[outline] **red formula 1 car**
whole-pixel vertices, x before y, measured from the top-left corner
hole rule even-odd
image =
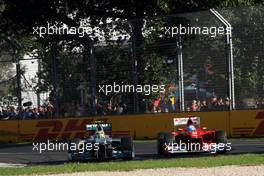
[[[157,142],[158,154],[164,155],[169,154],[177,153],[192,152],[198,152],[221,153],[225,153],[231,150],[231,143],[228,143],[227,140],[226,132],[221,130],[211,130],[204,127],[202,129],[200,126],[200,117],[189,116],[185,118],[173,118],[174,124],[174,128],[173,132],[159,132],[157,138]],[[187,123],[191,123],[192,127],[191,130],[188,128]],[[181,128],[182,125],[185,128]]]

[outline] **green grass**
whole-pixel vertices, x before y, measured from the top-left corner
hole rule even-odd
[[[197,168],[205,167],[209,167],[229,165],[255,165],[264,164],[264,154],[245,154],[241,155],[235,155],[223,156],[225,155],[217,156],[211,156],[180,158],[163,159],[153,160],[136,161],[114,162],[88,163],[69,163],[62,165],[52,165],[32,166],[17,168],[0,168],[0,175],[19,175],[42,174],[46,174],[67,173],[89,171],[130,171],[136,169],[162,168],[179,167],[199,167]]]

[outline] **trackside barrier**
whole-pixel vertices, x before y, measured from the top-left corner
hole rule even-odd
[[[230,112],[230,129],[231,135],[232,137],[251,136],[264,136],[264,110],[241,110],[239,111],[234,111]]]
[[[203,112],[181,113],[172,113],[154,114],[136,115],[114,116],[93,117],[81,118],[50,119],[36,120],[5,120],[0,121],[0,142],[3,143],[11,142],[40,141],[49,139],[52,140],[61,140],[66,139],[81,138],[85,136],[85,124],[100,121],[112,123],[114,134],[127,134],[128,131],[135,139],[151,139],[156,138],[157,133],[163,131],[173,131],[173,118],[182,117],[189,115],[197,116],[201,118],[201,127],[206,127],[210,129],[218,129],[225,130],[229,136],[235,137],[252,136],[264,136],[264,110],[237,110],[235,111]]]
[[[0,122],[0,143],[15,142],[19,141],[19,133],[20,133],[19,129],[18,120],[9,120],[5,121],[3,120],[1,121]]]

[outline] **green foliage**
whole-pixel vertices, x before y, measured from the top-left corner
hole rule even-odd
[[[104,84],[106,79],[110,82],[116,81],[123,82],[132,82],[132,77],[131,73],[132,65],[132,59],[130,51],[126,48],[131,46],[132,38],[125,44],[125,48],[120,47],[124,39],[119,39],[116,43],[111,40],[111,30],[119,31],[122,34],[133,33],[136,52],[135,58],[138,62],[139,84],[149,83],[166,84],[176,81],[176,72],[175,65],[170,65],[166,63],[166,59],[176,57],[175,38],[169,39],[160,38],[161,30],[164,25],[188,24],[188,18],[182,17],[175,17],[165,21],[162,15],[167,15],[204,10],[211,8],[224,7],[233,7],[241,5],[252,5],[258,2],[257,0],[238,0],[212,1],[208,0],[202,1],[197,0],[191,1],[184,1],[180,0],[174,1],[166,0],[122,1],[124,0],[110,1],[86,1],[78,0],[74,1],[66,0],[62,1],[58,0],[53,1],[49,0],[32,0],[27,2],[14,0],[2,0],[0,4],[0,17],[4,19],[0,23],[0,36],[6,38],[16,45],[11,47],[19,50],[18,57],[30,52],[36,54],[42,61],[42,68],[38,75],[40,81],[36,88],[40,92],[49,91],[53,89],[53,69],[51,55],[51,41],[55,42],[58,48],[56,55],[57,59],[57,68],[59,72],[58,85],[61,101],[79,100],[78,87],[81,81],[89,84],[89,55],[86,53],[89,48],[87,44],[93,37],[95,45],[100,49],[96,52],[98,63],[97,74],[101,80],[98,80],[98,84]],[[242,36],[234,36],[234,40],[235,46],[234,50],[236,58],[235,62],[236,66],[235,71],[237,84],[239,88],[245,86],[252,89],[253,94],[237,90],[240,97],[248,95],[258,96],[263,84],[263,57],[261,46],[263,46],[263,33],[258,32],[264,29],[262,25],[263,8],[251,9],[242,11],[233,11],[229,9],[223,13],[239,31],[243,22],[255,21],[252,26],[243,28],[243,34],[249,38],[251,34],[250,30],[253,28],[259,33],[259,39],[253,41],[250,46],[246,46]],[[224,40],[218,38],[214,43],[203,38],[196,38],[193,36],[183,38],[184,42],[190,44],[191,51],[187,53],[189,60],[184,61],[191,63],[195,60],[196,64],[189,64],[185,71],[187,79],[192,76],[192,71],[199,72],[199,68],[203,68],[206,62],[211,62],[214,66],[220,64],[216,58],[219,53],[223,54]],[[32,27],[42,25],[46,26],[47,22],[62,22],[70,27],[73,26],[79,26],[80,19],[89,18],[91,27],[99,27],[106,39],[105,43],[107,47],[100,46],[99,38],[96,32],[91,35],[81,39],[74,36],[46,36],[42,38],[32,35],[33,31]],[[221,85],[225,84],[226,79],[224,71],[219,69],[217,76],[213,77],[212,81]],[[202,58],[202,50],[196,49],[200,47],[201,43],[208,48],[211,55],[207,57]],[[144,34],[153,27],[157,30],[148,35]],[[172,45],[165,47],[159,47],[164,45],[165,40]],[[213,24],[214,20],[210,21],[207,17],[200,20],[209,21]],[[79,47],[81,49],[77,52],[73,50]],[[112,23],[107,22],[107,19],[111,19]],[[219,92],[223,91],[223,87]]]
[[[257,6],[244,7],[225,10],[222,12],[228,20],[229,20],[233,27],[234,58],[235,73],[236,95],[238,100],[242,100],[244,98],[255,98],[257,101],[259,98],[263,98],[264,84],[264,71],[263,64],[264,66],[263,49],[263,43],[264,37],[263,33],[264,25],[264,9],[262,5]]]

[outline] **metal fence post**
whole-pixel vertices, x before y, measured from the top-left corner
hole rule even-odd
[[[21,74],[20,63],[19,58],[16,65],[16,75],[17,87],[17,91],[18,105],[20,107],[22,107],[22,102],[21,87]]]
[[[97,105],[96,100],[96,58],[94,56],[94,50],[93,41],[90,41],[89,46],[90,63],[90,74],[91,86],[91,90],[92,106],[92,114],[95,115],[96,113],[96,103]]]
[[[214,9],[210,9],[210,12],[214,15],[225,25],[226,29],[226,35],[227,53],[228,69],[228,73],[229,91],[229,97],[231,102],[230,103],[230,110],[234,110],[235,108],[235,100],[234,83],[234,74],[233,57],[233,50],[232,33],[232,27],[230,23],[218,12]],[[230,30],[228,33],[228,29]]]
[[[134,32],[133,27],[133,26],[130,22],[129,24],[131,28],[132,34],[132,49],[131,47],[132,54],[132,58],[133,62],[132,69],[133,85],[136,87],[138,83],[138,74],[137,65],[138,67],[136,52],[136,41]],[[133,94],[133,112],[135,113],[139,113],[139,100],[138,95],[136,91],[134,91]]]
[[[57,56],[57,47],[55,41],[54,43],[53,41],[51,50],[52,64],[52,76],[53,92],[54,109],[55,111],[55,117],[58,117],[59,116],[59,112],[58,95],[58,69],[57,65],[58,67]]]

